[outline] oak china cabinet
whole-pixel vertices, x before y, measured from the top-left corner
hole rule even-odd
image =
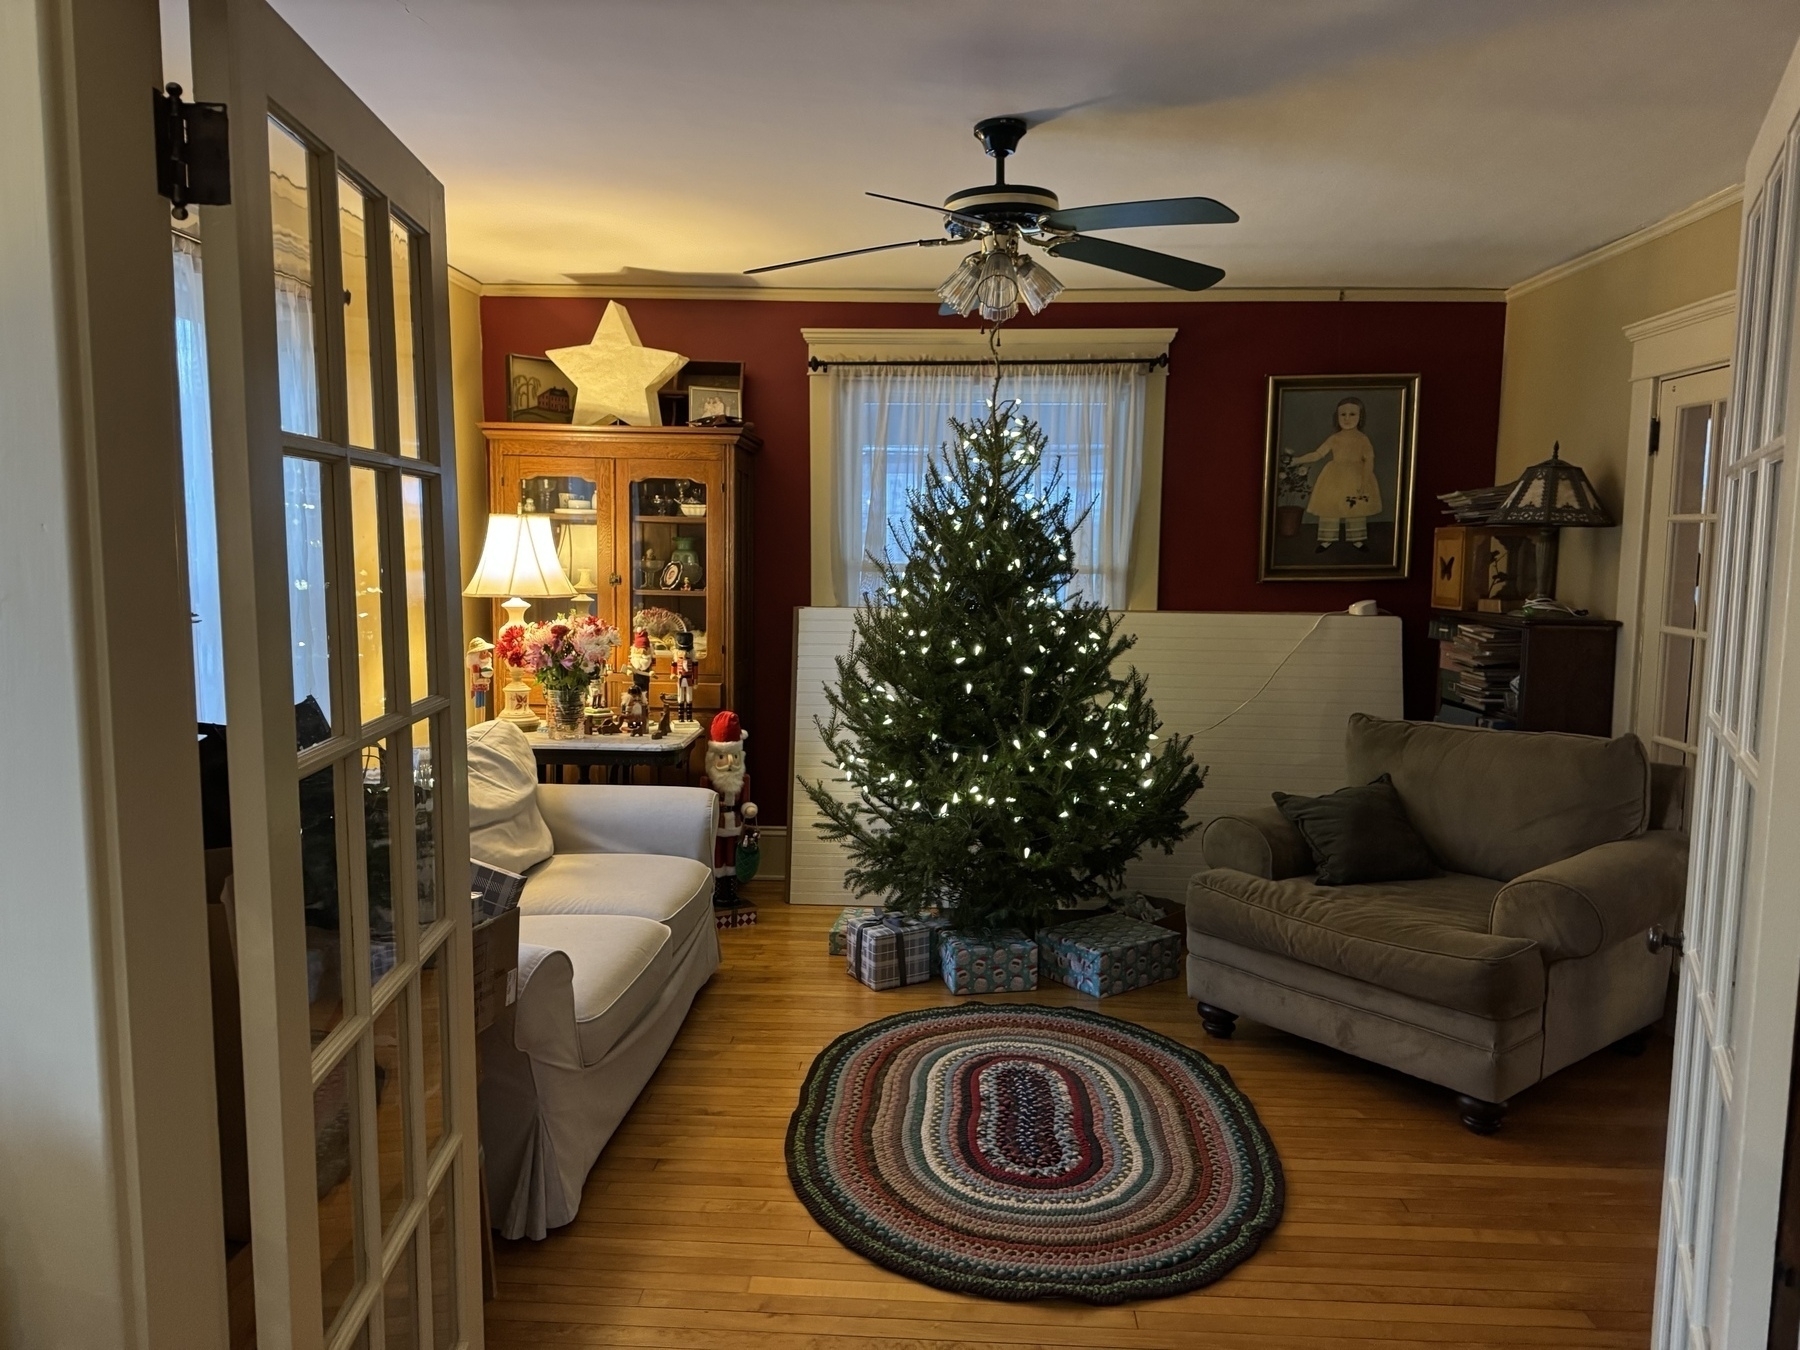
[[[528,617],[538,619],[565,612],[591,612],[614,623],[628,643],[632,616],[645,608],[663,608],[679,614],[694,634],[699,673],[695,688],[696,716],[703,719],[724,706],[745,714],[750,681],[752,465],[761,443],[749,427],[587,427],[537,423],[483,423],[488,448],[490,512],[521,511],[549,516],[562,567],[579,593],[573,600],[535,600]],[[659,644],[650,702],[673,692],[667,643]],[[624,667],[625,645],[614,652],[614,670]],[[505,618],[495,606],[495,631]],[[621,677],[613,676],[615,702]]]

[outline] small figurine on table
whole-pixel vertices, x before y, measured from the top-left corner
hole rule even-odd
[[[747,771],[746,738],[736,713],[725,709],[712,718],[704,762],[707,783],[719,797],[718,823],[716,828],[713,902],[715,907],[728,908],[737,903],[738,849],[746,820],[755,820],[755,808],[749,801],[750,779]]]
[[[671,668],[676,684],[676,721],[682,724],[693,724],[693,688],[698,669],[694,654],[694,637],[692,632],[685,629],[674,634],[675,652]]]

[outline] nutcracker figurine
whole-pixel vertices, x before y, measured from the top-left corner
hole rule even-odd
[[[676,721],[684,725],[694,722],[693,703],[693,687],[698,668],[694,655],[694,637],[692,632],[684,629],[674,634],[675,652],[672,662],[672,674],[676,683]]]
[[[745,822],[755,818],[756,809],[749,801],[750,782],[745,749],[746,738],[736,713],[725,709],[711,721],[705,757],[705,778],[720,799],[716,832],[713,900],[715,907],[729,908],[736,903],[738,849]]]

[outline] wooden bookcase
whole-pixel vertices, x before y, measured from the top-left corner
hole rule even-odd
[[[753,464],[761,442],[748,427],[589,427],[536,423],[482,423],[488,450],[490,512],[519,510],[549,515],[561,560],[581,595],[572,600],[534,601],[530,619],[586,609],[614,623],[628,642],[633,613],[650,605],[680,612],[695,633],[700,674],[694,691],[697,717],[728,707],[747,717],[751,663],[751,541]],[[660,653],[650,699],[675,692],[666,653]],[[680,557],[691,557],[674,589],[664,586],[664,570]],[[623,667],[625,648],[614,653],[614,669]],[[495,602],[495,629],[505,620]]]
[[[1611,737],[1616,647],[1620,625],[1617,621],[1583,617],[1525,618],[1513,615],[1466,611],[1439,616],[1431,623],[1431,635],[1442,643],[1453,639],[1455,625],[1466,623],[1520,630],[1519,697],[1517,716],[1508,715],[1505,721],[1520,730],[1564,732]],[[1483,718],[1446,697],[1441,671],[1435,714],[1439,721],[1487,724]]]

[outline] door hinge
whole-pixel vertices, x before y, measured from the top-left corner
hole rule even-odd
[[[158,193],[171,201],[173,218],[185,221],[190,205],[230,205],[229,120],[225,103],[183,102],[181,85],[169,83],[165,92],[153,90],[153,106]]]
[[[1659,452],[1660,444],[1661,422],[1660,417],[1653,417],[1650,426],[1648,454],[1653,457]]]

